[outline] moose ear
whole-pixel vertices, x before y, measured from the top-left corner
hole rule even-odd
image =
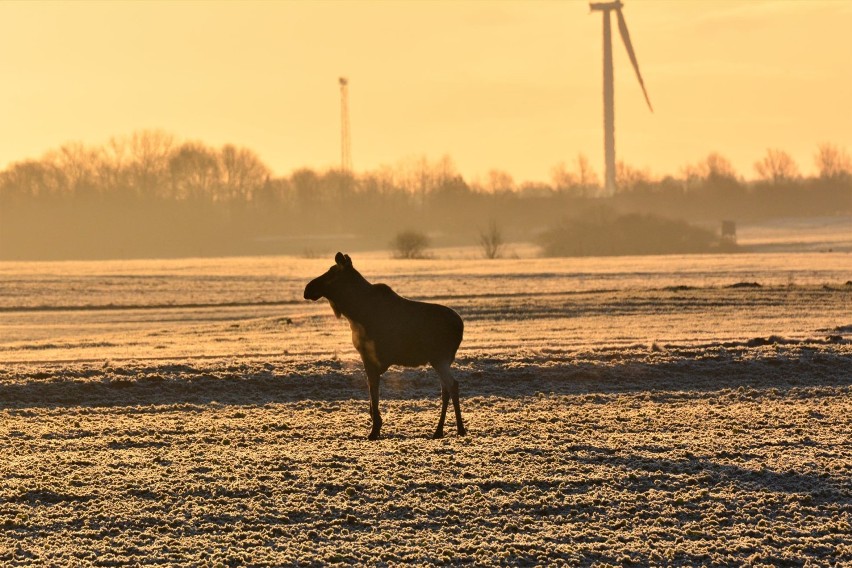
[[[337,265],[344,267],[352,267],[352,262],[350,257],[340,252],[338,252],[335,257],[335,261]]]

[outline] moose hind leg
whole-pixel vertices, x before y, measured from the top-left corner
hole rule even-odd
[[[457,380],[453,379],[453,384],[451,388],[451,395],[456,419],[457,431],[459,435],[465,435],[467,432],[464,426],[460,409],[459,396],[459,384]]]
[[[443,434],[443,428],[449,398],[452,398],[456,421],[457,430],[460,436],[466,434],[466,430],[463,425],[459,402],[459,387],[458,383],[452,376],[449,362],[436,365],[432,365],[438,373],[442,384],[442,411],[438,427],[435,437],[441,437],[437,434]]]
[[[379,410],[379,397],[380,373],[373,369],[367,368],[367,374],[370,398],[370,414],[372,422],[372,428],[368,438],[370,440],[375,440],[379,437],[382,424],[382,419]]]
[[[441,393],[442,395],[442,406],[438,425],[433,435],[433,439],[438,439],[444,437],[444,428],[446,413],[451,395],[449,390],[442,385]]]

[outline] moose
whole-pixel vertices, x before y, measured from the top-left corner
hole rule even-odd
[[[448,401],[452,398],[458,434],[465,435],[459,403],[459,384],[452,376],[451,367],[463,336],[463,320],[454,310],[442,305],[411,300],[400,296],[385,284],[371,284],[354,267],[349,255],[338,252],[335,257],[335,264],[325,273],[309,282],[304,291],[304,299],[315,301],[325,297],[338,318],[344,316],[350,324],[353,344],[364,364],[369,388],[372,425],[368,440],[377,440],[383,423],[379,408],[379,385],[381,375],[392,365],[414,367],[430,364],[440,376],[442,401],[440,417],[433,438],[443,438]]]

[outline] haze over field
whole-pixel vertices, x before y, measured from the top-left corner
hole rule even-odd
[[[852,57],[852,2],[711,0],[622,2],[466,1],[397,2],[359,1],[0,3],[0,263],[0,566],[108,566],[148,564],[212,567],[307,565],[718,566],[852,566]],[[612,31],[614,80],[600,39]]]
[[[852,96],[849,34],[852,10],[847,2],[647,2],[619,9],[632,32],[627,54],[614,31],[614,158],[603,165],[603,129],[601,18],[583,2],[415,3],[350,2],[170,3],[3,3],[0,7],[0,48],[18,54],[0,65],[11,86],[0,95],[5,137],[0,142],[0,260],[289,254],[382,249],[401,231],[421,232],[437,246],[474,244],[486,226],[494,226],[503,241],[533,242],[551,257],[739,251],[718,235],[722,220],[745,226],[794,217],[831,218],[852,216],[852,123],[846,107]],[[651,113],[636,79],[640,69],[655,112]]]
[[[736,252],[761,250],[737,245],[738,236],[769,229],[788,233],[788,246],[774,250],[848,250],[852,228],[852,159],[846,150],[827,143],[817,148],[818,176],[803,178],[787,153],[772,150],[759,162],[761,177],[753,182],[741,179],[726,158],[713,153],[676,177],[653,179],[646,173],[619,162],[615,173],[616,191],[609,195],[582,155],[571,168],[557,168],[550,183],[515,183],[506,172],[492,171],[486,184],[470,183],[459,174],[449,157],[432,163],[424,159],[405,167],[357,174],[349,171],[302,169],[276,179],[252,150],[228,145],[216,149],[197,142],[180,142],[166,132],[146,131],[96,147],[67,145],[38,159],[17,163],[0,172],[0,260],[181,257],[301,253],[304,257],[343,248],[360,251],[392,248],[399,257],[423,256],[428,245],[456,246],[491,240],[498,246],[485,256],[500,256],[500,244],[533,242],[545,256],[583,256]],[[418,241],[420,251],[402,245]]]

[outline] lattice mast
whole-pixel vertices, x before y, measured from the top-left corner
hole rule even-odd
[[[352,167],[350,128],[348,102],[348,80],[345,76],[339,78],[341,102],[341,171],[351,173]]]

